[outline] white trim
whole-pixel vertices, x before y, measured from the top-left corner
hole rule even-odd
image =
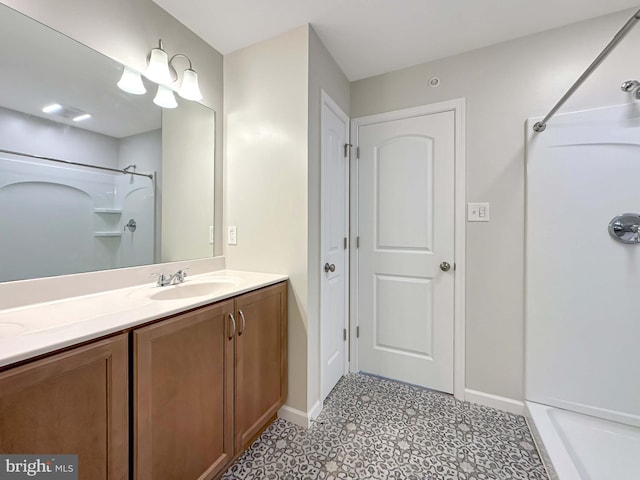
[[[323,178],[322,163],[322,155],[324,115],[324,107],[329,108],[338,118],[344,122],[345,128],[345,139],[348,144],[349,140],[349,128],[350,120],[348,116],[339,106],[327,93],[324,89],[321,89],[320,124],[321,131],[320,138],[320,177],[322,182]],[[351,335],[349,315],[350,295],[349,288],[350,268],[350,250],[348,247],[343,254],[346,256],[345,265],[346,270],[344,275],[345,281],[345,320],[343,328],[347,330],[347,343],[345,348],[344,357],[343,374],[349,373],[349,354],[348,347]],[[323,287],[324,283],[321,279],[320,284],[320,306],[319,319],[320,325],[319,354],[320,366],[319,391],[320,401],[315,404],[311,412],[318,408],[318,412],[313,418],[317,417],[322,408],[321,402],[324,401],[324,388],[323,384],[324,380],[324,362],[322,357],[323,347],[322,343],[323,337],[323,314],[322,310],[323,302]],[[346,189],[345,196],[347,203],[347,210],[345,213],[345,226],[346,234],[350,241],[349,229],[350,225],[350,218],[348,205],[349,199],[349,163],[345,162]],[[321,184],[320,195],[320,223],[321,227],[320,234],[320,255],[324,255],[324,246],[322,240],[323,213],[322,212],[323,201],[322,194],[323,190]]]
[[[313,406],[309,412],[305,412],[286,405],[283,406],[278,412],[278,417],[305,428],[310,428],[312,422],[318,417],[322,410],[323,404],[318,400]]]
[[[315,421],[322,411],[323,407],[323,402],[319,401],[316,401],[316,402],[309,411],[308,415],[311,421]]]
[[[458,98],[441,102],[356,118],[351,120],[351,138],[354,146],[358,146],[358,129],[362,126],[413,117],[453,111],[455,116],[455,213],[454,254],[455,258],[454,283],[454,397],[464,401],[469,390],[465,390],[465,361],[466,301],[466,158],[465,140],[466,136],[465,126],[466,122],[465,98]],[[358,166],[357,161],[353,155],[351,166],[353,174],[351,178],[351,215],[353,231],[351,235],[354,240],[358,234],[356,229],[358,224],[357,188]],[[351,257],[351,298],[355,300],[357,293],[357,272],[358,250]],[[356,336],[351,341],[351,371],[358,371],[358,348]],[[357,301],[351,301],[351,331],[355,331],[358,316]]]
[[[525,415],[526,411],[524,402],[505,397],[495,395],[470,389],[465,389],[465,399],[470,402],[494,408],[518,415]]]

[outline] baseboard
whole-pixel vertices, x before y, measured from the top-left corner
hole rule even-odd
[[[309,411],[310,412],[305,412],[286,405],[281,408],[278,413],[278,417],[305,428],[309,428],[311,426],[311,422],[316,419],[322,410],[322,402],[317,401]]]
[[[508,398],[474,390],[469,389],[465,389],[465,400],[474,403],[494,408],[518,415],[525,415],[525,407],[524,402]]]

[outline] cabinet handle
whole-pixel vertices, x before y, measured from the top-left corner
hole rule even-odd
[[[244,332],[246,325],[246,321],[244,313],[243,314],[242,310],[238,310],[238,312],[240,316],[242,321],[242,325],[241,329],[239,329],[238,333],[239,337]]]
[[[233,314],[230,313],[229,315],[232,323],[232,329],[231,333],[228,338],[229,338],[229,340],[233,339],[234,336],[236,331],[236,322]]]

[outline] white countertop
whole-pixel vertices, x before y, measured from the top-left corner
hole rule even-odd
[[[259,288],[287,280],[287,275],[269,274],[227,270],[218,271],[188,277],[182,285],[158,287],[154,283],[15,308],[0,310],[0,367],[140,325],[144,323],[232,297]],[[176,298],[154,300],[153,296],[167,296]]]

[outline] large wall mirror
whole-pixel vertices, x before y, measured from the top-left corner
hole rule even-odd
[[[174,109],[162,109],[154,104],[155,85],[145,79],[146,95],[130,95],[116,87],[124,68],[115,61],[5,6],[0,5],[0,162],[0,281],[20,280],[213,256],[215,112],[203,105],[178,98],[179,106]]]

